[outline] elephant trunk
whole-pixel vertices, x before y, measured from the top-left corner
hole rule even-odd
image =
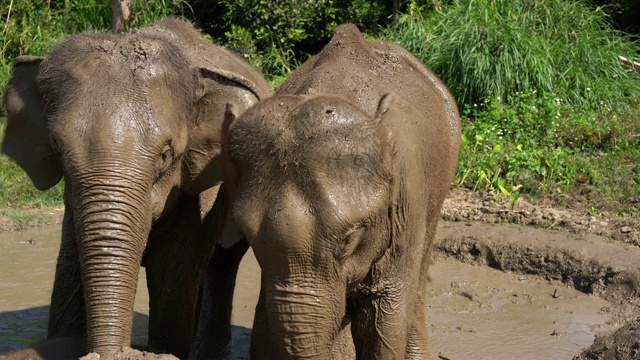
[[[289,359],[326,359],[331,358],[333,344],[339,332],[345,313],[344,293],[339,285],[335,286],[323,286],[320,290],[317,286],[309,285],[309,281],[304,281],[305,284],[272,285],[268,286],[265,294],[269,325],[272,332],[272,345],[276,358]]]
[[[134,186],[130,183],[107,183],[96,185],[85,185],[75,194],[82,194],[82,199],[76,202],[74,209],[76,224],[80,264],[84,293],[87,322],[88,350],[102,354],[112,353],[130,345],[134,302],[140,264],[151,224],[151,216],[149,191],[142,189],[142,184]]]

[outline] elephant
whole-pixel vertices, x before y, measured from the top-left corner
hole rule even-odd
[[[354,24],[343,24],[336,28],[330,41],[321,51],[298,68],[276,91],[274,95],[243,110],[231,102],[227,106],[222,132],[222,155],[230,204],[229,215],[252,249],[261,268],[261,287],[254,320],[250,351],[252,359],[323,359],[336,357],[335,348],[347,327],[357,359],[429,359],[425,318],[425,289],[435,233],[441,207],[454,177],[461,138],[460,121],[456,103],[443,82],[408,51],[397,44],[366,40]],[[236,242],[223,239],[222,246],[230,246]]]
[[[47,190],[64,178],[64,215],[61,240],[52,294],[47,338],[86,336],[87,351],[104,355],[130,345],[134,298],[140,265],[145,266],[150,300],[149,347],[187,358],[196,325],[200,286],[215,245],[215,234],[222,211],[211,211],[223,178],[220,134],[227,101],[245,108],[272,94],[272,89],[260,73],[235,55],[205,40],[190,22],[170,17],[151,26],[124,33],[88,32],[74,35],[61,42],[45,57],[23,56],[17,58],[5,97],[8,122],[1,150],[23,168],[37,189]],[[232,294],[220,293],[219,303],[231,303]],[[219,320],[230,322],[230,310],[224,309]],[[236,280],[221,278],[217,283],[220,289],[230,288],[224,282]],[[227,342],[231,335],[221,333],[218,341]],[[224,259],[224,250],[217,257]]]

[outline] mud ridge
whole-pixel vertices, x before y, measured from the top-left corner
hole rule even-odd
[[[640,359],[640,317],[638,317],[616,331],[614,333],[596,337],[593,345],[588,349],[573,358],[573,360],[633,360]]]
[[[568,233],[564,231],[552,231],[517,225],[505,225],[497,226],[488,224],[442,221],[439,228],[434,249],[434,258],[450,258],[467,263],[492,267],[499,270],[541,276],[551,282],[558,282],[586,293],[596,295],[616,305],[614,309],[602,309],[611,313],[613,324],[625,325],[613,333],[597,337],[594,345],[583,353],[577,360],[588,359],[637,359],[640,352],[640,339],[637,335],[640,329],[640,249],[636,247],[596,235],[580,233]],[[615,348],[613,357],[607,355],[610,348]]]

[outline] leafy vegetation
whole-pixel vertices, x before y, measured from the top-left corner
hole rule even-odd
[[[444,80],[458,101],[463,123],[463,141],[455,185],[475,190],[489,190],[505,195],[514,207],[521,194],[538,199],[551,199],[558,203],[578,202],[586,209],[640,215],[640,74],[618,63],[618,55],[640,62],[640,45],[625,34],[613,29],[610,15],[623,8],[627,15],[636,11],[635,3],[624,0],[599,0],[618,6],[600,8],[585,0],[403,0],[400,15],[394,16],[391,1],[310,0],[305,2],[278,0],[223,0],[213,3],[203,0],[133,0],[130,27],[148,24],[163,16],[175,14],[195,19],[214,41],[234,50],[261,70],[273,85],[278,85],[309,56],[320,50],[338,23],[354,22],[371,38],[397,42],[407,48]],[[81,0],[22,1],[0,0],[0,19],[4,26],[0,46],[0,84],[6,84],[14,57],[21,54],[42,55],[64,36],[89,29],[107,29],[110,25],[110,9],[108,0]],[[43,193],[33,188],[21,169],[6,157],[0,157],[0,207],[42,207],[60,203],[63,185]],[[0,135],[4,120],[0,118]]]
[[[221,0],[211,7],[210,1],[194,1],[194,14],[207,32],[217,41],[224,44],[239,53],[256,66],[260,68],[269,80],[278,83],[300,63],[310,55],[319,51],[329,39],[334,28],[340,23],[349,22],[355,23],[364,31],[373,31],[387,20],[390,9],[391,2],[383,0],[357,0],[353,1],[341,0]]]
[[[640,194],[640,108],[635,106],[622,113],[603,107],[597,110],[575,108],[552,94],[538,94],[532,91],[514,93],[510,103],[500,98],[489,99],[480,104],[465,105],[463,112],[463,141],[460,154],[459,169],[454,184],[475,190],[483,189],[493,190],[511,197],[524,193],[538,198],[547,197],[564,204],[584,202],[597,209],[613,211],[623,214],[630,213],[640,214],[640,208],[635,200]]]

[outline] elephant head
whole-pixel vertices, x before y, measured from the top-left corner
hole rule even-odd
[[[88,346],[90,351],[108,353],[130,345],[133,304],[139,267],[152,225],[175,200],[182,196],[194,196],[222,181],[220,162],[220,131],[226,102],[233,101],[245,108],[271,93],[269,87],[260,74],[225,51],[203,40],[200,34],[187,22],[169,18],[152,27],[121,34],[91,32],[73,36],[57,45],[46,58],[25,56],[17,58],[5,101],[9,121],[1,149],[22,167],[38,189],[46,190],[65,178],[65,210],[71,219],[69,226],[77,241],[86,315]]]
[[[389,127],[397,113],[389,109],[392,96],[384,96],[371,116],[341,98],[324,96],[278,96],[259,103],[236,119],[236,111],[230,108],[224,130],[224,155],[229,159],[228,182],[234,195],[233,214],[238,227],[249,241],[262,270],[262,281],[267,317],[261,325],[257,317],[253,331],[264,325],[269,328],[273,358],[303,357],[330,358],[332,345],[344,325],[346,300],[370,274],[371,269],[391,246],[392,215],[398,194],[398,185],[394,160],[394,144]],[[250,149],[242,144],[243,139],[254,139]]]

